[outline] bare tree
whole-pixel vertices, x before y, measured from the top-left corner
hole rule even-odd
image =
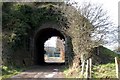
[[[93,37],[95,41],[96,39],[96,42],[101,42],[106,36],[106,34],[110,34],[110,32],[109,28],[112,27],[113,27],[113,23],[111,22],[110,18],[107,14],[107,10],[106,12],[102,7],[102,5],[93,4],[89,3],[83,3],[83,5],[79,7],[79,10],[81,14],[82,15],[89,20],[90,24],[92,24],[93,27],[91,31],[93,31],[91,35],[92,39]]]
[[[106,37],[109,37],[107,36],[113,34],[115,29],[114,28],[113,24],[110,18],[107,14],[107,10],[106,12],[102,7],[102,5],[93,4],[89,3],[82,3],[82,5],[80,5],[80,6],[75,3],[70,3],[68,2],[69,5],[72,5],[77,6],[77,11],[68,11],[68,8],[65,12],[70,14],[66,16],[71,16],[72,14],[72,17],[69,17],[71,21],[69,21],[75,23],[76,26],[74,28],[78,33],[73,32],[74,35],[76,35],[74,38],[75,41],[73,41],[75,48],[73,47],[75,51],[75,56],[73,62],[76,62],[74,63],[73,64],[73,69],[78,67],[78,66],[80,62],[79,61],[79,57],[82,61],[88,59],[90,57],[92,49],[93,48],[102,44],[106,43]],[[112,26],[113,30],[110,30],[110,29]],[[79,15],[81,16],[78,16]],[[76,19],[73,19],[74,18]]]

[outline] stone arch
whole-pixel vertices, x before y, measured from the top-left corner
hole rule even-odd
[[[9,64],[11,64],[15,63],[15,65],[20,65],[24,63],[26,65],[32,65],[37,64],[37,60],[35,60],[35,56],[37,56],[35,52],[37,50],[35,50],[36,48],[35,43],[37,39],[37,33],[39,36],[41,32],[42,35],[42,33],[41,31],[45,29],[51,28],[59,32],[64,36],[66,44],[65,45],[66,48],[65,49],[66,52],[65,57],[67,57],[65,61],[67,63],[72,63],[72,61],[71,56],[72,57],[79,52],[79,44],[78,46],[79,41],[78,37],[79,33],[77,29],[78,27],[82,25],[82,21],[81,18],[79,16],[80,16],[74,7],[68,5],[62,4],[58,6],[51,6],[51,4],[47,6],[46,7],[48,8],[32,7],[36,10],[31,10],[32,14],[31,12],[33,18],[30,18],[31,16],[28,17],[31,19],[25,18],[29,20],[28,23],[25,21],[21,21],[23,19],[19,18],[21,19],[18,18],[20,21],[19,23],[23,22],[23,27],[21,26],[22,29],[20,30],[24,29],[22,33],[28,33],[26,34],[22,34],[22,37],[24,38],[19,37],[22,44],[20,44],[22,47],[14,52],[14,54],[10,56],[11,60],[12,63]],[[40,9],[40,14],[42,9],[44,9],[46,10],[44,14],[42,15],[38,15]],[[5,57],[6,61],[6,63],[10,60]],[[14,32],[14,35],[16,31],[11,31],[12,29],[9,31],[12,32]],[[8,53],[11,51],[7,51],[3,53]],[[72,13],[76,13],[73,15],[71,15]],[[77,17],[80,18],[80,19],[76,19]],[[18,28],[18,34],[19,32],[19,27]],[[19,16],[14,17],[17,19],[17,17]],[[7,47],[9,48],[7,50],[12,48]],[[15,27],[17,26],[12,25]],[[63,10],[64,8],[65,10],[65,11]],[[78,16],[74,16],[77,15],[79,15]],[[19,24],[17,25],[18,27],[19,25]],[[27,9],[26,6],[25,8]],[[55,7],[55,12],[54,10]],[[9,34],[12,35],[11,33]],[[7,37],[6,40],[7,42]],[[4,46],[6,47],[5,44]],[[69,11],[70,13],[69,15]],[[16,30],[16,28],[14,29]],[[12,51],[11,53],[13,53]],[[17,58],[16,56],[17,54]],[[56,10],[57,9],[59,10]],[[37,12],[34,12],[35,11]],[[69,16],[66,16],[67,15]],[[40,17],[41,16],[43,17]],[[15,39],[16,41],[16,38]],[[70,62],[67,62],[68,61]]]
[[[62,29],[62,27],[59,27],[61,26],[53,23],[45,23],[43,24],[39,27],[40,28],[35,30],[32,40],[33,38],[32,42],[33,48],[31,48],[32,50],[32,54],[34,57],[33,58],[34,64],[44,64],[45,63],[44,60],[44,52],[43,54],[44,50],[44,42],[49,38],[53,36],[59,36],[60,38],[65,40],[65,64],[68,63],[68,53],[69,55],[68,48],[68,41],[71,39],[68,39],[68,35],[66,34],[65,30]]]

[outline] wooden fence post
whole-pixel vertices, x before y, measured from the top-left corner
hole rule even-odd
[[[86,69],[86,78],[88,78],[89,74],[88,75],[89,71],[89,60],[87,60]]]
[[[82,63],[82,68],[81,73],[82,79],[83,77],[86,78],[91,78],[92,77],[91,73],[92,75],[92,59],[90,57],[86,62],[85,59]],[[85,77],[84,75],[84,67],[86,67]],[[84,64],[87,63],[86,65]]]
[[[119,80],[120,78],[120,62],[117,57],[115,57],[115,61],[116,69],[116,76]]]
[[[82,67],[81,76],[84,77],[84,71],[85,63],[85,59],[82,63]]]
[[[90,64],[90,68],[89,71],[90,69],[89,74],[90,72],[89,77],[90,79],[92,77],[91,73],[92,75],[92,59],[90,58],[89,60]]]

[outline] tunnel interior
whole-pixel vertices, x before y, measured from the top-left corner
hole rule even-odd
[[[34,39],[35,43],[34,41],[35,45],[35,55],[34,60],[36,65],[46,64],[44,58],[45,50],[44,49],[44,45],[45,41],[54,36],[57,36],[61,38],[59,39],[64,39],[65,41],[65,38],[63,34],[59,31],[55,29],[51,28],[45,28],[47,29],[43,29],[38,32],[37,33],[35,37],[35,41]]]

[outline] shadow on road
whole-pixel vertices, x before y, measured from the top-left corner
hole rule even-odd
[[[22,79],[20,78],[64,78],[65,75],[63,73],[63,68],[65,67],[64,63],[46,63],[48,64],[41,65],[37,65],[29,67],[28,69],[21,73],[12,77],[12,79],[18,78]]]

